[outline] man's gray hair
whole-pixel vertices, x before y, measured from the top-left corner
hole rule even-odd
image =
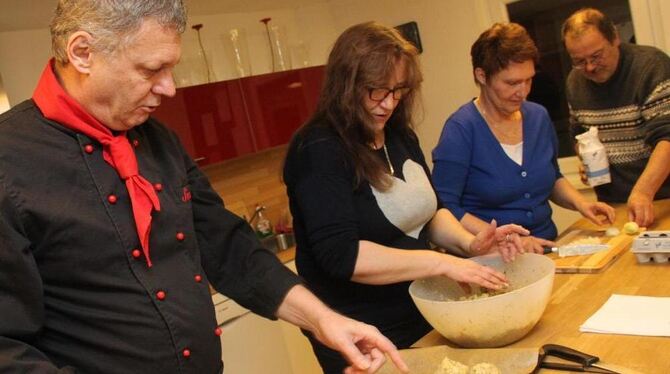
[[[111,53],[116,51],[119,47],[130,42],[146,19],[154,19],[162,26],[175,29],[178,33],[182,33],[186,26],[186,10],[181,0],[59,0],[55,13],[50,25],[53,52],[56,60],[61,63],[66,63],[68,59],[66,48],[68,39],[74,32],[81,31],[87,32],[93,36],[92,49],[104,53]]]

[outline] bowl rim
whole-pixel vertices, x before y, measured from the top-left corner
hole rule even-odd
[[[551,263],[552,271],[546,274],[535,281],[522,287],[511,290],[511,291],[498,294],[484,298],[465,300],[436,300],[430,299],[417,295],[411,291],[416,283],[427,279],[443,277],[455,282],[453,279],[439,275],[417,279],[411,282],[408,288],[408,292],[412,298],[416,298],[433,303],[463,303],[478,302],[484,300],[489,300],[493,298],[514,294],[516,291],[520,291],[530,287],[538,283],[548,277],[554,277],[555,273],[556,265],[554,261],[546,256],[534,253],[525,253],[522,255],[529,255],[541,257],[545,259]],[[491,258],[495,256],[485,255],[483,256],[479,256],[468,258],[475,261],[479,258]]]

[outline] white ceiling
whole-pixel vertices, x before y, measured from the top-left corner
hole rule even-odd
[[[31,29],[46,28],[50,21],[57,0],[0,0],[0,32]],[[223,13],[233,13],[257,11],[270,9],[293,8],[316,3],[321,3],[328,0],[184,0],[190,15],[207,15]]]

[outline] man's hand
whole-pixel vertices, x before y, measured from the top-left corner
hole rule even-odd
[[[584,165],[580,162],[578,166],[578,168],[580,179],[583,184],[587,186],[589,186],[588,179]]]
[[[645,194],[632,191],[627,202],[629,213],[629,221],[634,221],[641,227],[649,227],[654,221],[653,199]]]
[[[277,316],[287,321],[312,332],[317,339],[325,345],[339,352],[351,365],[345,369],[344,374],[375,373],[384,363],[387,355],[398,369],[403,373],[407,373],[409,369],[402,359],[396,347],[373,326],[359,322],[339,314],[326,306],[303,286],[297,285],[290,290],[277,311]]]
[[[340,352],[351,365],[345,369],[344,374],[369,373],[375,373],[385,362],[385,354],[387,354],[398,369],[405,373],[409,370],[397,351],[396,347],[373,326],[362,323],[333,312],[319,320],[319,324],[313,332],[316,338],[327,346]]]

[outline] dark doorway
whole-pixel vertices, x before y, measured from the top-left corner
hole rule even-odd
[[[559,157],[574,156],[573,139],[569,138],[568,127],[569,116],[567,103],[565,97],[565,81],[571,69],[571,64],[562,42],[560,30],[564,20],[576,10],[586,7],[596,8],[608,15],[616,25],[622,41],[635,43],[633,27],[628,0],[521,0],[507,4],[507,9],[510,21],[523,25],[536,43],[540,53],[540,60],[536,68],[536,74],[528,100],[539,103],[546,107],[557,131],[559,143]]]

